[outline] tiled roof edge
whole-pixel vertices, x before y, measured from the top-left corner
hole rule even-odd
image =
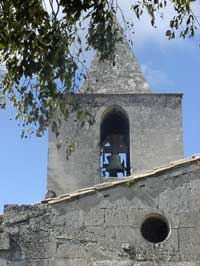
[[[60,196],[54,198],[50,198],[42,200],[41,203],[46,203],[50,205],[52,205],[63,202],[67,202],[72,201],[81,197],[84,196],[95,193],[102,190],[120,185],[125,184],[131,181],[145,178],[164,173],[166,171],[175,169],[178,167],[186,165],[192,162],[200,160],[200,154],[197,154],[190,157],[170,162],[169,164],[141,173],[136,174],[120,180],[110,181],[102,183],[97,184],[92,187],[81,189],[69,194],[60,195]]]

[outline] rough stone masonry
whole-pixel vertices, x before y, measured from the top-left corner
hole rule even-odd
[[[12,205],[6,205],[0,231],[0,266],[104,266],[182,266],[195,266],[200,265],[200,187],[200,155],[189,159],[179,161],[145,174],[131,177],[121,181],[116,181],[100,184],[94,187],[46,200],[34,205],[24,205],[20,206]],[[160,243],[153,243],[145,239],[141,232],[141,227],[144,221],[152,216],[165,217],[169,227],[169,231],[165,239]]]
[[[95,123],[91,127],[87,122],[84,127],[80,127],[76,117],[76,113],[70,113],[67,121],[63,121],[59,130],[59,138],[49,129],[48,171],[47,189],[58,195],[97,184],[103,181],[100,176],[100,130],[103,119],[106,115],[115,111],[119,111],[127,117],[130,129],[130,172],[133,173],[144,171],[183,157],[182,126],[182,94],[170,93],[157,94],[152,93],[134,56],[124,36],[119,33],[119,41],[116,48],[115,62],[105,61],[99,61],[97,55],[93,60],[90,67],[88,77],[84,82],[81,88],[81,93],[76,95],[76,99],[84,110],[88,110],[95,118]],[[67,161],[65,156],[66,147],[72,138],[77,147]],[[57,147],[67,138],[68,143],[59,149]],[[85,93],[89,87],[89,93]]]
[[[97,57],[93,60],[88,78],[84,83],[80,93],[75,96],[82,107],[91,111],[95,118],[93,127],[86,123],[80,128],[74,113],[70,114],[69,119],[62,123],[59,137],[49,130],[49,136],[47,198],[36,204],[30,205],[5,205],[4,213],[0,218],[0,266],[200,266],[200,154],[183,160],[181,94],[152,94],[136,61],[125,39],[122,35],[117,46],[115,62],[99,62]],[[128,150],[130,154],[130,176],[123,177],[105,178],[100,175],[100,134],[102,122],[105,116],[117,111],[126,117],[130,139]],[[68,142],[72,139],[76,146],[75,151],[66,159],[66,145],[59,146],[66,138]],[[88,87],[92,93],[86,94]]]

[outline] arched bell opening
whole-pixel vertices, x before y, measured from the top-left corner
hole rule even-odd
[[[106,113],[102,120],[100,132],[101,139],[100,140],[100,173],[101,177],[117,177],[121,178],[130,175],[130,143],[129,122],[126,112],[116,107]]]

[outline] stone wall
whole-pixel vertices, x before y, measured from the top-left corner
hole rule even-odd
[[[76,113],[71,114],[67,122],[63,122],[60,130],[60,134],[57,138],[49,129],[48,183],[47,181],[48,190],[55,191],[57,195],[69,192],[96,184],[101,182],[100,173],[100,126],[104,114],[113,107],[121,108],[127,113],[130,124],[130,154],[131,172],[134,173],[154,168],[178,159],[182,158],[183,154],[182,133],[181,94],[142,94],[120,95],[77,95],[78,101],[82,104],[82,108],[88,109],[95,118],[95,124],[90,127],[86,122],[85,126],[81,127],[76,118]],[[66,160],[66,153],[67,145],[72,141],[75,145],[75,150]]]
[[[61,202],[54,205],[42,204],[22,206],[10,205],[6,206],[3,220],[0,231],[0,266],[158,266],[200,266],[200,171],[199,160],[183,166],[174,168],[156,176],[142,179],[136,182],[130,182],[125,185],[115,186],[100,190],[94,194],[86,195],[70,202]],[[169,224],[170,231],[168,237],[162,243],[154,244],[144,239],[141,233],[141,225],[148,216],[156,213],[165,217]]]
[[[115,58],[112,60],[99,60],[98,56],[95,56],[91,64],[87,78],[84,82],[80,90],[84,92],[90,92],[95,94],[99,93],[112,94],[118,94],[147,93],[151,93],[149,86],[145,79],[140,67],[135,58],[126,40],[122,34],[120,38],[121,40],[116,43],[115,52]]]

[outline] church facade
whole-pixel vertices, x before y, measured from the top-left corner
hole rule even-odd
[[[88,77],[76,98],[84,110],[88,110],[93,114],[95,122],[91,125],[87,122],[80,126],[75,113],[71,113],[67,121],[63,120],[58,137],[50,129],[49,134],[47,193],[46,198],[40,202],[32,205],[5,205],[4,213],[0,220],[0,266],[158,266],[200,266],[200,155],[196,155],[186,159],[183,158],[182,129],[182,115],[181,108],[182,94],[156,94],[152,93],[124,37],[121,34],[116,49],[115,62],[107,61],[99,61],[97,56],[92,62]],[[71,154],[66,154],[66,147],[72,139],[75,147]],[[58,146],[65,139],[65,144]],[[89,87],[91,93],[86,93]]]

